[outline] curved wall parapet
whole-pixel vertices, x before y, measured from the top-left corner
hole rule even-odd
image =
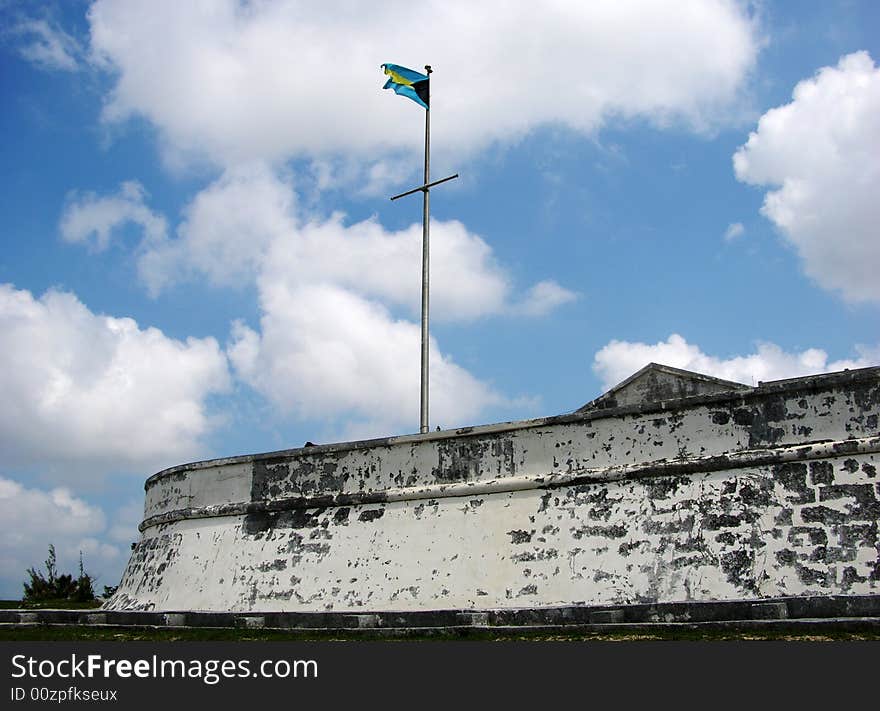
[[[716,599],[830,592],[874,593],[880,578],[880,555],[877,547],[880,368],[769,383],[760,387],[521,422],[208,461],[168,469],[148,479],[141,536],[110,609],[325,610],[476,608]]]

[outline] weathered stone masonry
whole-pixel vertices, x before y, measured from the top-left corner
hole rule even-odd
[[[880,593],[880,478],[876,477],[880,447],[880,367],[762,384],[754,388],[653,364],[572,415],[461,430],[323,446],[189,464],[163,471],[147,480],[143,531],[109,610],[362,611],[510,608],[766,598],[800,595],[859,595]]]

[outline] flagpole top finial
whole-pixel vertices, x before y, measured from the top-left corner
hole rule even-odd
[[[425,65],[425,69],[428,74],[432,73],[432,70],[431,65]]]

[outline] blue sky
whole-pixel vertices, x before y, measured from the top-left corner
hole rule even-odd
[[[143,479],[164,467],[199,459],[417,431],[420,198],[387,199],[419,183],[424,112],[416,103],[382,90],[381,62],[432,67],[432,174],[462,176],[432,192],[432,429],[551,415],[574,410],[651,360],[748,383],[880,363],[878,201],[880,190],[880,10],[875,2],[646,2],[526,4],[437,2],[364,4],[217,1],[209,3],[122,2],[0,2],[0,76],[2,147],[0,286],[0,450],[0,597],[18,597],[26,566],[40,564],[51,541],[70,570],[80,550],[101,584],[116,584],[141,517]]]

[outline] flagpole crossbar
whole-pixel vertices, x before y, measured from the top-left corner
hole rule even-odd
[[[397,195],[390,198],[392,201],[405,196],[419,192],[424,192],[432,187],[459,177],[459,173],[418,187]]]

